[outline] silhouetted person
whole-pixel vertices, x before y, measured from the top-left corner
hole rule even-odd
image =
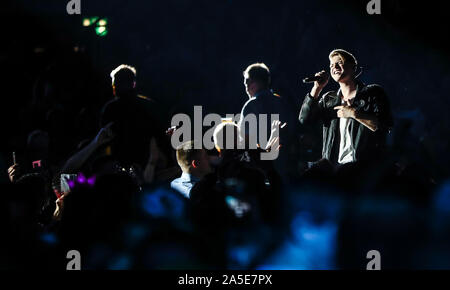
[[[243,73],[244,79],[244,84],[249,100],[246,102],[241,111],[241,118],[239,123],[240,131],[250,143],[255,139],[259,145],[264,148],[267,140],[271,134],[272,114],[278,114],[281,127],[287,126],[279,131],[280,143],[284,149],[280,150],[279,155],[274,162],[275,167],[283,178],[294,171],[296,167],[296,158],[291,156],[291,148],[295,134],[297,123],[294,112],[291,109],[286,99],[273,92],[271,88],[271,75],[268,67],[263,63],[256,63],[247,67]],[[248,122],[243,120],[253,114],[256,118],[257,124],[257,128],[251,128]],[[260,134],[259,126],[266,127],[266,135],[264,139]],[[267,124],[261,123],[260,116],[267,116]]]
[[[151,114],[151,102],[136,93],[136,69],[127,65],[121,65],[115,69],[111,73],[113,93],[115,98],[104,105],[101,115],[101,127],[105,127],[108,123],[113,122],[112,129],[116,136],[111,146],[111,153],[117,161],[118,160],[122,167],[127,169],[133,166],[138,166],[140,171],[144,170],[149,158],[150,146],[151,139],[157,135],[158,131],[156,123]]]

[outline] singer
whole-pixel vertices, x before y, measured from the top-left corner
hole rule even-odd
[[[358,63],[354,55],[342,49],[335,49],[329,54],[330,66],[330,73],[334,81],[338,83],[340,87],[338,91],[330,91],[319,97],[321,92],[329,80],[329,73],[322,71],[315,74],[314,86],[304,99],[299,116],[299,120],[301,124],[320,121],[323,125],[323,139],[322,158],[328,159],[333,165],[344,164],[359,161],[369,161],[380,157],[384,153],[386,136],[393,124],[389,101],[382,87],[374,84],[366,85],[358,79]]]

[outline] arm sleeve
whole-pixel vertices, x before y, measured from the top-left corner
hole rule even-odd
[[[324,99],[327,94],[326,94],[319,99],[319,101],[315,99],[308,93],[305,98],[302,105],[299,115],[299,121],[302,125],[307,124],[313,120],[317,119],[321,119],[323,117],[324,107]]]

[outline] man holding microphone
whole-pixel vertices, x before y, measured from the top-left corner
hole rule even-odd
[[[374,160],[383,153],[387,134],[392,126],[392,117],[389,102],[383,89],[378,85],[366,85],[359,80],[356,72],[358,67],[357,59],[350,53],[342,49],[335,49],[329,54],[330,66],[330,73],[334,81],[338,83],[340,88],[336,91],[330,91],[320,96],[321,92],[328,82],[329,74],[324,71],[316,73],[314,78],[314,86],[305,98],[298,118],[301,124],[306,124],[313,122],[321,121],[323,125],[323,140],[322,157],[328,160],[334,165],[344,164],[352,162]]]

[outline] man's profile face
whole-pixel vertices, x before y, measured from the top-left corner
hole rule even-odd
[[[255,93],[255,82],[253,81],[249,78],[244,78],[244,84],[246,91],[246,92],[250,99]]]
[[[353,76],[354,74],[354,68],[353,68],[351,63],[347,62],[339,55],[335,55],[330,58],[330,73],[335,82],[343,82],[347,80]]]

